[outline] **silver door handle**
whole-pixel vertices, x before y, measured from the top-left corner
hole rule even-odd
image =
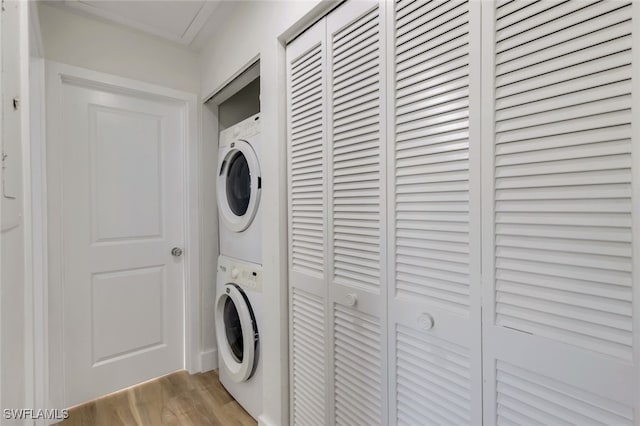
[[[171,251],[171,254],[176,257],[178,257],[182,255],[183,254],[183,250],[182,249],[178,247],[174,247]]]

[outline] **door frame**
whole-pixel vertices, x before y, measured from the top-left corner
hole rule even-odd
[[[181,107],[185,125],[183,140],[185,144],[184,169],[184,252],[184,328],[183,367],[191,374],[202,371],[200,352],[201,319],[200,314],[200,210],[201,200],[199,172],[199,160],[202,147],[198,123],[198,95],[148,83],[51,61],[45,61],[46,97],[46,142],[43,147],[43,154],[46,180],[42,187],[42,196],[46,203],[43,213],[46,245],[43,249],[46,272],[43,282],[39,283],[48,295],[47,302],[48,329],[41,337],[45,340],[39,343],[44,347],[45,383],[49,382],[44,399],[50,407],[67,408],[65,397],[64,343],[63,328],[63,280],[64,242],[62,224],[62,159],[61,120],[57,112],[64,84],[93,88],[155,100],[169,101]]]

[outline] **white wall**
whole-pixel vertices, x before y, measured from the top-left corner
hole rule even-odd
[[[104,72],[193,93],[199,93],[199,74],[198,55],[185,47],[123,26],[107,23],[71,13],[56,7],[49,6],[41,2],[39,8],[42,36],[44,43],[45,59]]]
[[[216,338],[215,331],[214,314],[217,271],[217,258],[219,254],[218,227],[218,215],[216,195],[216,187],[218,152],[217,136],[219,131],[217,114],[219,108],[209,103],[202,106],[202,127],[203,137],[201,149],[202,157],[200,172],[202,185],[201,224],[201,270],[202,292],[201,308],[202,320],[202,349],[203,353],[202,364],[203,370],[206,371],[217,368],[218,363]]]
[[[239,2],[212,36],[208,43],[203,46],[200,57],[201,69],[201,96],[206,99],[225,84],[239,71],[245,66],[253,62],[254,58],[258,55],[273,58],[280,36],[298,23],[329,7],[328,2],[319,0],[307,0],[301,1],[290,0],[286,1],[251,1]],[[272,78],[268,83],[272,84],[276,81]]]
[[[30,225],[25,202],[30,193],[22,185],[29,185],[23,174],[28,168],[29,152],[28,82],[23,76],[28,75],[29,59],[28,32],[28,8],[26,3],[8,1],[4,5],[2,28],[2,55],[3,63],[2,90],[5,101],[1,108],[3,116],[2,130],[3,148],[12,158],[7,157],[7,171],[12,175],[13,187],[10,191],[16,198],[11,200],[3,197],[0,203],[0,215],[2,219],[2,231],[0,235],[0,379],[0,408],[22,408],[31,403],[32,379],[31,336],[28,329],[31,324],[29,320],[31,283],[25,272],[29,256],[28,229]],[[16,112],[9,101],[17,95],[21,100],[20,107]],[[7,421],[1,416],[0,424],[18,424],[21,422]]]
[[[261,338],[264,368],[263,413],[259,419],[260,424],[288,425],[288,399],[287,282],[286,211],[285,77],[284,45],[280,40],[296,30],[302,23],[309,24],[332,6],[336,2],[310,0],[306,1],[253,1],[239,3],[201,51],[201,96],[204,100],[228,83],[242,68],[250,64],[259,56],[260,60],[261,107],[264,147],[261,165],[264,185],[262,190],[263,214],[263,266],[265,309]]]

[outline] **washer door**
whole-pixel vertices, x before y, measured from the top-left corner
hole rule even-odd
[[[258,159],[251,145],[245,141],[239,140],[230,144],[228,148],[221,151],[218,170],[218,204],[223,222],[231,230],[237,232],[244,231],[251,223],[258,209],[261,189],[261,179]]]
[[[246,295],[240,287],[234,284],[226,284],[217,298],[215,311],[217,342],[221,357],[231,378],[238,383],[248,380],[253,374],[257,354],[258,332],[253,311]]]

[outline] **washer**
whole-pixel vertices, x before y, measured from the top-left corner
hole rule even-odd
[[[260,169],[260,150],[261,140],[260,113],[249,118],[221,132],[220,137],[217,186],[217,193],[220,228],[220,251],[222,255],[254,263],[262,263],[262,253],[260,201],[262,181]]]
[[[218,260],[215,312],[215,322],[218,353],[219,378],[221,383],[243,408],[256,420],[262,409],[262,365],[260,353],[260,328],[263,302],[262,283],[262,269],[260,265],[241,261],[221,255]]]

